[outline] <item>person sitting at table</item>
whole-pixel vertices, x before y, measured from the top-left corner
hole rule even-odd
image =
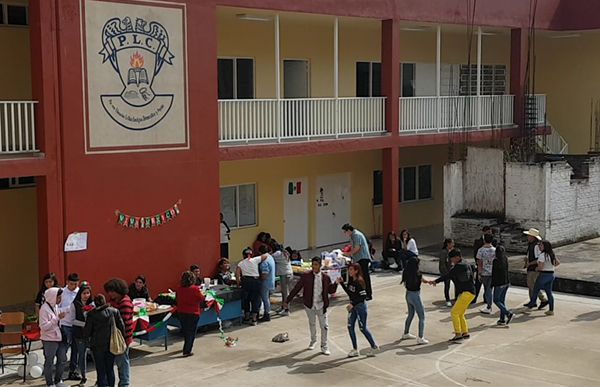
[[[197,325],[200,315],[200,304],[205,302],[205,297],[201,292],[199,287],[195,285],[196,281],[194,273],[190,271],[182,272],[182,274],[179,287],[176,292],[178,316],[181,326],[181,331],[184,337],[183,357],[188,357],[193,355],[192,350],[197,329]]]
[[[200,286],[202,283],[202,281],[200,269],[199,265],[195,264],[191,264],[189,269],[195,276],[195,285]]]
[[[234,284],[232,277],[233,275],[230,270],[230,264],[228,258],[220,258],[218,265],[218,271],[216,279],[218,284],[226,285],[230,285]]]
[[[296,250],[292,250],[291,254],[290,255],[290,261],[302,261],[302,257],[300,252]]]
[[[58,281],[55,274],[51,272],[45,275],[42,280],[39,291],[35,299],[35,308],[36,316],[39,316],[39,311],[41,307],[44,303],[44,294],[47,289],[54,287],[58,287]]]
[[[148,301],[152,301],[147,285],[146,279],[144,275],[138,275],[133,283],[129,287],[128,295],[132,300],[138,298],[142,298]]]

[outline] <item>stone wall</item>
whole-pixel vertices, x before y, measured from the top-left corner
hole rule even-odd
[[[502,214],[504,211],[504,153],[502,149],[469,147],[465,163],[464,183],[464,210],[471,213],[498,213]]]
[[[472,246],[475,239],[479,238],[482,234],[482,228],[485,226],[496,226],[498,223],[498,219],[494,218],[475,218],[457,216],[450,218],[451,228],[451,234],[448,234],[454,239],[456,244],[460,246]]]
[[[444,165],[444,180],[443,184],[444,202],[444,235],[447,237],[453,237],[452,224],[451,220],[454,215],[463,211],[463,167],[464,163],[462,161]]]
[[[550,163],[539,164],[507,163],[506,167],[505,202],[506,207],[505,211],[507,220],[515,223],[519,223],[525,228],[536,228],[541,231],[546,229],[547,220],[546,217],[547,212],[546,207],[547,203],[546,198],[547,187],[550,177]]]

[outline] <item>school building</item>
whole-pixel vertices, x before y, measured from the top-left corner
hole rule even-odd
[[[340,226],[349,221],[369,235],[439,225],[443,223],[443,165],[460,157],[464,145],[502,147],[534,126],[554,153],[584,153],[591,149],[590,130],[591,101],[599,95],[600,4],[578,0],[521,1],[409,0],[334,1],[232,0],[0,0],[0,229],[1,305],[31,301],[42,275],[53,270],[61,279],[74,270],[98,289],[111,275],[131,280],[136,274],[145,274],[154,293],[172,287],[188,264],[199,263],[204,273],[212,273],[219,257],[219,211],[231,227],[230,257],[237,260],[243,247],[251,245],[259,231],[269,231],[277,240],[296,249],[325,246],[344,241]],[[67,238],[74,233],[88,233],[85,250],[65,252]]]

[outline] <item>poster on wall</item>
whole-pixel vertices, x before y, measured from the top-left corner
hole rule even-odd
[[[189,148],[186,30],[186,4],[135,0],[116,2],[105,0],[81,0],[82,46],[84,85],[84,113],[86,153],[110,153]]]

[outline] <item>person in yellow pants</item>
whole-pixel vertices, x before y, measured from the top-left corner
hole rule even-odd
[[[449,340],[452,342],[459,342],[470,337],[468,329],[468,325],[464,314],[475,297],[474,276],[471,267],[466,263],[462,261],[462,257],[459,249],[454,249],[448,255],[453,265],[449,272],[433,281],[429,281],[429,284],[435,285],[446,280],[452,280],[458,295],[455,303],[451,310],[451,315],[455,336]]]

